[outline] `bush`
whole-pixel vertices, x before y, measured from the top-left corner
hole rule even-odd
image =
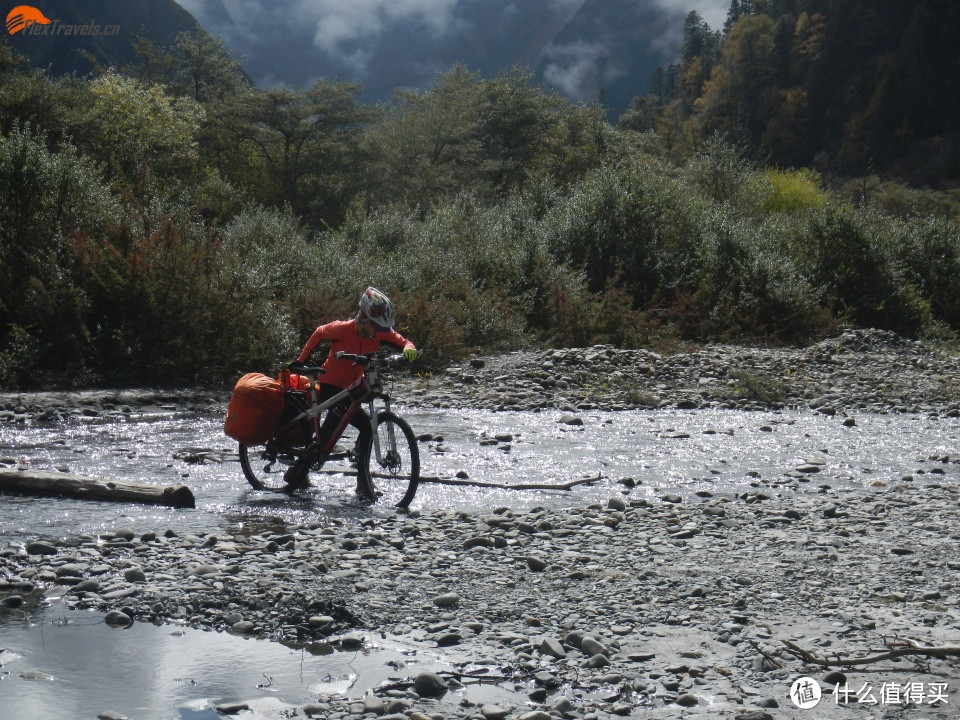
[[[77,254],[91,235],[101,232],[114,217],[118,206],[101,180],[98,168],[67,144],[52,152],[46,147],[45,138],[28,127],[16,127],[7,135],[0,138],[0,370],[0,385],[28,385],[36,383],[44,372],[55,372],[59,378],[82,372],[81,362],[86,353],[89,333],[85,323],[88,300],[82,286],[76,282]]]
[[[568,199],[557,204],[545,217],[541,225],[546,244],[554,258],[583,272],[591,292],[604,291],[609,279],[617,275],[621,285],[632,293],[635,307],[642,307],[671,297],[673,293],[694,290],[696,283],[694,275],[706,207],[697,196],[665,173],[659,165],[644,160],[621,168],[605,167],[590,174],[574,188]]]
[[[821,190],[819,174],[809,169],[791,170],[767,169],[762,176],[758,175],[750,185],[752,195],[759,211],[765,214],[792,214],[807,210],[815,210],[825,207],[825,196]]]
[[[929,318],[929,305],[924,299],[919,288],[911,282],[895,252],[896,234],[892,231],[889,219],[869,211],[831,204],[811,216],[804,241],[807,246],[799,251],[805,258],[812,283],[824,288],[827,303],[835,316],[861,326],[889,329],[906,334],[916,334]]]

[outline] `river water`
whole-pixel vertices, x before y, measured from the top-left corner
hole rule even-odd
[[[417,434],[436,438],[420,443],[422,475],[449,478],[461,471],[476,482],[559,484],[600,475],[602,480],[565,491],[508,490],[423,483],[411,508],[415,510],[559,507],[602,501],[625,490],[624,477],[636,483],[630,496],[654,495],[661,492],[730,494],[788,482],[801,491],[816,491],[821,485],[853,489],[908,479],[916,484],[941,481],[958,466],[934,459],[960,455],[960,419],[894,414],[852,415],[854,426],[845,426],[841,417],[799,411],[747,412],[728,410],[582,412],[583,426],[562,424],[561,413],[451,411],[399,408]],[[60,538],[79,533],[96,534],[127,526],[138,532],[161,530],[224,532],[253,522],[295,523],[354,518],[391,510],[357,507],[352,500],[353,479],[334,474],[298,497],[252,491],[236,462],[235,445],[223,435],[221,417],[178,414],[174,411],[75,419],[61,424],[0,425],[0,458],[40,469],[166,485],[184,483],[192,489],[198,504],[196,510],[177,510],[145,506],[6,496],[0,504],[0,538]],[[194,459],[207,457],[203,464],[181,459],[184,451]],[[510,442],[493,442],[496,435],[511,434]]]
[[[757,491],[818,492],[823,487],[866,490],[907,481],[921,494],[926,483],[957,483],[960,465],[947,461],[960,455],[960,419],[909,415],[854,414],[847,418],[802,411],[745,412],[728,410],[581,412],[582,425],[565,425],[560,412],[445,411],[398,407],[417,433],[433,437],[420,443],[422,474],[449,479],[459,472],[476,482],[560,484],[597,475],[601,480],[566,490],[515,490],[423,483],[411,508],[418,511],[579,506],[623,493],[652,499],[662,493],[723,495]],[[0,692],[8,699],[3,718],[92,717],[107,709],[123,711],[132,718],[214,718],[216,702],[251,699],[258,718],[280,717],[282,702],[301,703],[333,690],[357,697],[385,677],[385,669],[410,656],[409,649],[387,641],[362,653],[308,657],[277,645],[220,634],[138,624],[126,631],[108,630],[97,617],[63,612],[55,604],[34,615],[0,614]],[[0,496],[0,548],[30,539],[59,539],[82,533],[94,535],[124,527],[145,531],[228,532],[308,522],[354,522],[392,509],[357,505],[352,498],[353,478],[330,473],[322,485],[293,496],[252,491],[243,478],[232,442],[222,435],[222,417],[167,410],[82,417],[53,425],[29,422],[0,425],[0,460],[39,469],[168,485],[184,482],[196,495],[197,509],[181,510],[138,505],[10,496]],[[420,658],[420,669],[441,669],[450,657]],[[149,687],[153,695],[143,698],[140,687]]]

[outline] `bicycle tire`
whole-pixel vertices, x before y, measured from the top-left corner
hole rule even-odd
[[[285,471],[296,460],[292,456],[288,457],[275,453],[270,454],[265,446],[247,446],[241,443],[239,447],[239,457],[242,470],[247,481],[255,489],[282,492],[289,492],[298,487],[300,483],[294,484],[288,483],[284,478]],[[266,463],[258,470],[259,462]]]
[[[370,501],[381,502],[401,508],[407,508],[415,496],[419,484],[420,472],[419,448],[413,431],[406,421],[391,412],[379,413],[376,431],[380,444],[383,463],[377,461],[372,433],[367,440],[358,460],[359,485]],[[391,430],[396,443],[396,448],[389,448],[389,439]]]

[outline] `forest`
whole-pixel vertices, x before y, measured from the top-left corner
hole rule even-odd
[[[449,68],[424,91],[398,90],[391,102],[371,107],[357,101],[359,86],[323,79],[307,88],[254,87],[218,38],[183,32],[170,48],[138,40],[136,63],[54,78],[0,43],[0,388],[28,388],[142,384],[224,386],[246,371],[272,372],[294,356],[316,323],[350,316],[366,284],[385,290],[398,306],[398,329],[424,350],[423,372],[474,352],[602,343],[667,351],[708,343],[803,344],[852,326],[881,327],[955,348],[960,336],[960,87],[960,9],[946,1],[733,0],[725,28],[714,31],[694,12],[686,16],[683,55],[613,123],[602,104],[575,104],[539,85],[520,67],[487,79],[461,65]]]

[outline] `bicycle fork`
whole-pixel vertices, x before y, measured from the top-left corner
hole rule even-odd
[[[389,458],[391,454],[396,449],[396,441],[394,427],[393,423],[387,423],[387,442],[388,446],[385,453],[382,451],[380,443],[380,436],[377,431],[378,421],[378,412],[373,397],[369,402],[369,410],[371,434],[372,438],[373,449],[377,463],[380,467],[384,467],[384,461],[385,457]],[[382,398],[384,405],[384,412],[390,412],[390,402],[389,397],[385,396]]]

